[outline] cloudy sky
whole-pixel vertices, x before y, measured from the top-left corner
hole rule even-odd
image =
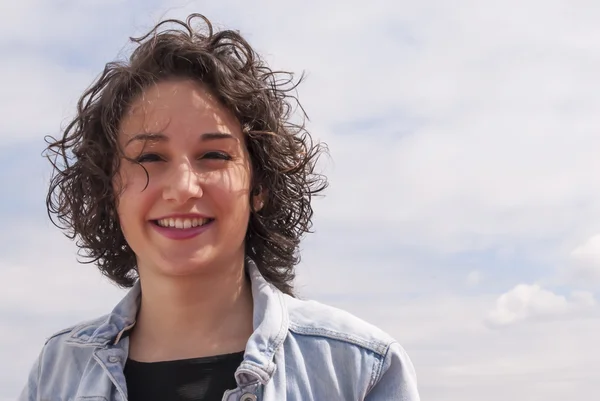
[[[315,234],[306,239],[298,286],[301,295],[341,307],[384,328],[401,341],[416,365],[423,400],[444,401],[557,400],[594,400],[600,390],[600,349],[597,345],[600,329],[600,131],[600,2],[589,0],[455,0],[393,1],[389,0],[219,1],[28,1],[0,3],[0,179],[1,195],[0,275],[0,401],[15,399],[46,336],[66,326],[108,312],[123,294],[88,265],[77,264],[74,246],[47,222],[44,199],[50,165],[41,157],[45,134],[57,135],[72,112],[80,93],[99,74],[106,62],[128,53],[127,37],[142,33],[164,16],[184,18],[190,12],[203,12],[219,27],[239,29],[273,66],[308,74],[298,93],[310,117],[312,134],[329,145],[331,156],[321,165],[332,182],[326,197],[316,201]]]

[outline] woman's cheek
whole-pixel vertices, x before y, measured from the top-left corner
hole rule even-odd
[[[122,177],[123,175],[123,191],[126,192],[136,191],[139,192],[144,190],[148,186],[152,183],[156,181],[156,179],[152,179],[155,174],[153,172],[146,170],[141,166],[133,165],[135,166],[129,166],[123,170]]]

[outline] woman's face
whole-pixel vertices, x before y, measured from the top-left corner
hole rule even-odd
[[[119,143],[127,157],[138,161],[141,166],[124,159],[120,162],[119,179],[115,183],[119,196],[117,209],[124,236],[137,257],[140,277],[155,275],[181,276],[219,271],[210,268],[221,266],[233,266],[244,259],[244,243],[250,212],[249,198],[251,174],[249,157],[239,122],[199,84],[189,80],[172,80],[160,82],[146,89],[133,103],[121,122],[119,133]]]

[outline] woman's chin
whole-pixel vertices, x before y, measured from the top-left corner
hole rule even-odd
[[[222,263],[218,263],[218,260],[212,255],[201,253],[203,254],[187,255],[171,255],[167,258],[165,257],[161,263],[156,266],[160,271],[162,275],[177,277],[182,276],[191,276],[208,274],[212,273],[218,269],[222,268]]]
[[[176,260],[172,260],[160,266],[160,270],[164,275],[181,276],[202,274],[207,273],[216,265],[207,260],[201,258],[195,259],[185,258],[187,259]]]
[[[153,275],[178,277],[187,276],[194,276],[211,274],[228,267],[235,267],[238,263],[235,262],[239,259],[243,266],[243,252],[240,252],[240,256],[232,258],[233,254],[231,252],[225,260],[220,252],[215,252],[214,248],[205,247],[194,252],[183,252],[180,250],[173,252],[172,250],[160,252],[154,255],[154,258],[145,260],[139,264],[140,275],[143,276]],[[146,270],[149,274],[144,274]],[[243,247],[239,248],[243,251]]]

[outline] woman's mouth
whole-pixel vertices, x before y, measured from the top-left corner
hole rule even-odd
[[[159,227],[177,229],[184,229],[182,230],[203,226],[213,221],[215,219],[207,218],[165,218],[158,220],[153,220],[152,222]]]
[[[163,218],[165,219],[151,220],[151,225],[158,233],[167,238],[173,240],[184,240],[193,238],[203,233],[213,227],[215,219],[211,218]]]

